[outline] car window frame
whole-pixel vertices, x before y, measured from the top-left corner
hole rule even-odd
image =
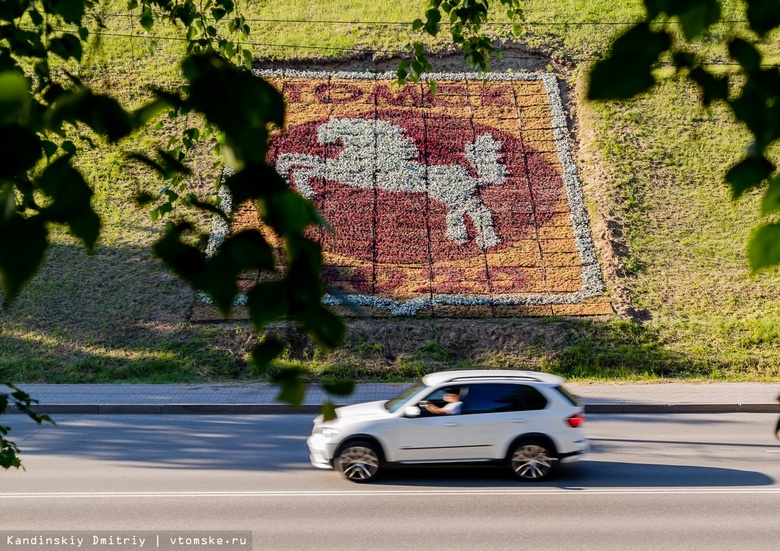
[[[537,411],[541,411],[550,407],[551,401],[548,396],[533,385],[518,381],[487,381],[483,382],[476,382],[463,385],[469,389],[463,399],[463,403],[460,415],[480,415]],[[510,386],[515,387],[524,387],[532,389],[544,400],[544,406],[540,408],[526,408],[518,409],[516,408],[497,411],[483,411],[475,412],[469,411],[469,397],[475,395],[471,392],[478,387],[483,387],[489,385],[498,385],[506,387]],[[523,395],[523,402],[527,405],[527,401]]]

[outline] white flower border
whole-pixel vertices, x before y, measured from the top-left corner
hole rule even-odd
[[[470,306],[531,305],[575,304],[603,293],[606,289],[602,279],[591,235],[588,216],[584,205],[583,194],[569,146],[567,126],[556,77],[548,73],[523,72],[515,73],[481,73],[431,73],[423,76],[424,80],[445,81],[543,81],[551,112],[552,130],[558,158],[563,170],[563,178],[569,206],[569,217],[574,230],[574,239],[582,266],[582,289],[576,292],[561,294],[507,295],[497,297],[456,295],[432,295],[403,302],[367,295],[347,295],[346,299],[355,305],[385,309],[393,316],[412,316],[427,308],[446,305]],[[357,80],[396,81],[395,73],[345,72],[325,72],[286,70],[255,70],[255,75],[265,78],[352,79]],[[229,233],[229,228],[222,218],[215,215],[206,254],[212,254]],[[233,205],[227,187],[223,186],[220,190],[223,211],[229,216]],[[342,305],[345,301],[327,293],[322,302],[328,305]],[[237,306],[246,304],[246,295],[240,295],[236,301]],[[204,302],[211,303],[208,295],[200,294]]]

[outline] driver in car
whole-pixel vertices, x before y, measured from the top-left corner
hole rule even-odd
[[[423,404],[428,412],[434,414],[446,414],[448,415],[461,413],[462,402],[459,394],[448,390],[441,398],[447,403],[444,407],[439,407],[433,404],[427,403]]]

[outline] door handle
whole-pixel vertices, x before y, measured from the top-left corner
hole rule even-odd
[[[523,423],[527,422],[527,419],[522,418],[518,418],[516,419],[512,419],[512,422],[515,423]]]
[[[446,423],[445,426],[448,427],[456,427],[460,425],[459,423]]]

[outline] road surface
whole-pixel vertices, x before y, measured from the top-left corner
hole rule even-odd
[[[392,472],[374,485],[357,485],[332,472],[311,468],[305,445],[312,416],[207,416],[189,415],[57,416],[58,427],[38,428],[20,415],[3,418],[14,426],[10,436],[22,447],[25,470],[0,473],[0,535],[27,530],[48,531],[252,530],[253,550],[338,549],[439,550],[470,549],[780,549],[780,444],[772,435],[776,417],[768,414],[665,415],[592,415],[585,424],[594,452],[583,462],[562,467],[553,481],[531,484],[513,482],[502,468],[418,468]],[[12,548],[0,540],[0,551]]]

